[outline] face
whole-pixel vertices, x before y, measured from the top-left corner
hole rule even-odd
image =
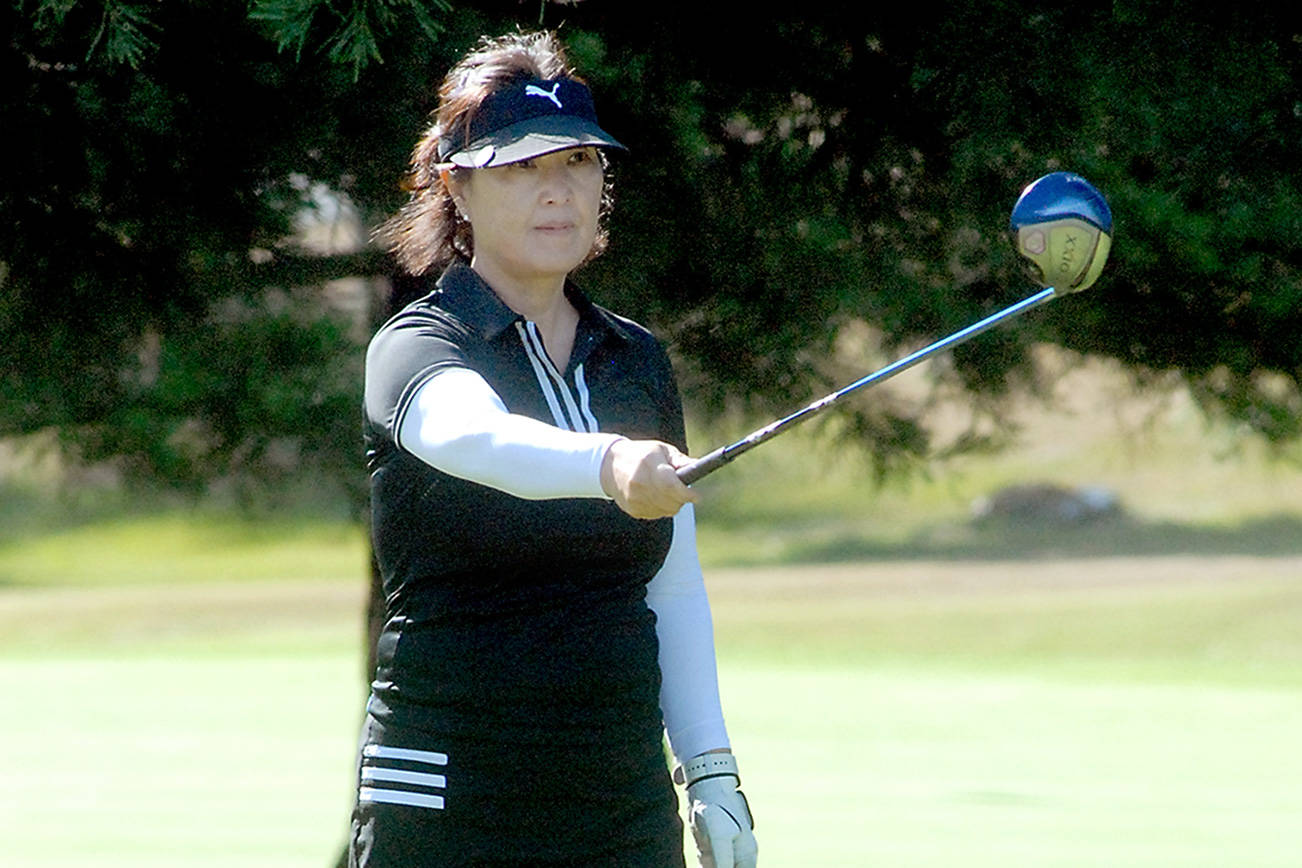
[[[597,228],[604,176],[597,149],[585,147],[564,150],[503,166],[472,170],[449,182],[455,199],[472,226],[474,242],[473,266],[482,273],[498,275],[512,280],[531,281],[562,279],[585,258],[592,248]]]

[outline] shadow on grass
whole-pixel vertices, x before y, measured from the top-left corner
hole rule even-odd
[[[1302,517],[1282,514],[1248,521],[1232,527],[1214,527],[1158,522],[1146,522],[1123,516],[1113,516],[1075,523],[1020,523],[1004,520],[990,520],[926,530],[903,542],[887,542],[847,534],[803,543],[793,539],[782,557],[783,561],[811,563],[866,560],[1022,560],[1130,556],[1217,555],[1282,556],[1302,555]]]

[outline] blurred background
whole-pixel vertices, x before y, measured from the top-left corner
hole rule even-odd
[[[483,34],[557,28],[595,93],[602,123],[632,149],[616,158],[611,250],[576,276],[593,299],[652,327],[674,357],[697,455],[1024,297],[1036,288],[1008,240],[1008,214],[1023,186],[1051,170],[1080,172],[1107,196],[1116,219],[1112,258],[1095,288],[1044,307],[866,393],[701,482],[701,548],[715,615],[724,702],[767,866],[1294,866],[1302,846],[1297,722],[1302,719],[1302,186],[1302,16],[1273,4],[1126,1],[1060,9],[1033,2],[809,6],[524,0],[194,0],[14,0],[4,6],[0,115],[9,145],[0,181],[0,767],[0,830],[13,863],[28,866],[333,866],[344,842],[375,606],[360,439],[361,360],[370,332],[421,289],[367,239],[405,199],[401,182],[445,69]]]

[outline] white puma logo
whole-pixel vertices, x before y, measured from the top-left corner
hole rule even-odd
[[[525,92],[525,96],[536,96],[546,98],[550,100],[559,108],[563,108],[562,102],[556,94],[561,82],[555,82],[550,93],[549,92],[535,85],[526,85]]]

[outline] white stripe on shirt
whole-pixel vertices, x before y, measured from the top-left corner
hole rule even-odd
[[[526,347],[541,364],[542,369],[550,379],[550,383],[540,383],[546,390],[551,384],[555,386],[556,391],[564,402],[572,430],[594,433],[595,428],[589,428],[575,403],[572,393],[567,382],[555,366],[546,351],[535,323],[529,321],[526,325],[527,336]],[[535,366],[535,373],[540,376],[538,366]]]
[[[417,762],[434,765],[447,765],[449,757],[445,753],[403,748],[399,748],[382,745],[368,744],[363,751],[363,757],[370,758]]]
[[[531,343],[529,334],[524,323],[517,321],[516,326],[524,346],[528,358],[533,369],[541,390],[552,414],[556,426],[566,430],[575,430],[563,413],[554,390],[551,384],[550,378],[544,368],[543,363]]]
[[[361,770],[361,780],[366,781],[374,781],[409,784],[437,788],[446,788],[446,776],[439,774],[425,773],[371,766],[364,766]]]
[[[421,807],[442,810],[446,804],[443,796],[433,795],[397,790],[382,789],[367,787],[360,787],[358,794],[358,802],[385,803],[414,807]]]
[[[588,425],[588,430],[592,432],[598,432],[600,427],[590,408],[590,394],[585,380],[583,364],[576,366],[575,375],[575,382],[579,393],[580,409],[584,419]]]

